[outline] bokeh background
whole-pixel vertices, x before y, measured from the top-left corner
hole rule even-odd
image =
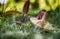
[[[34,9],[35,10],[36,9],[37,10],[37,9],[46,9],[46,10],[51,10],[52,9],[52,10],[55,10],[58,6],[60,6],[60,0],[30,0],[30,9]],[[6,8],[7,7],[7,9],[6,10],[8,10],[13,7],[16,6],[17,9],[19,9],[19,10],[23,8],[24,4],[27,0],[5,0],[5,3],[4,0],[1,1],[1,4],[3,4],[4,1],[4,6]],[[8,6],[8,7],[7,6]]]

